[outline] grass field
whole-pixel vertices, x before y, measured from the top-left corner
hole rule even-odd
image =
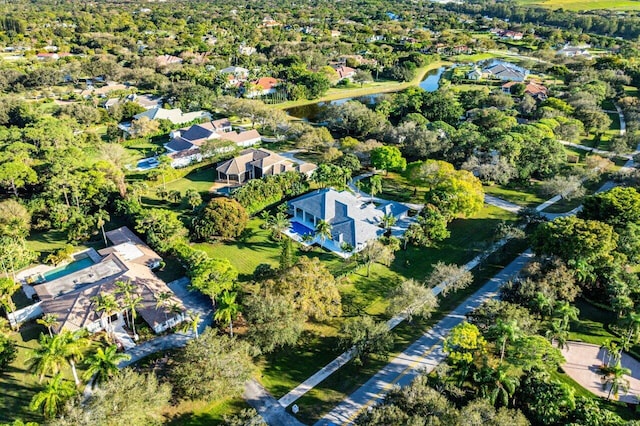
[[[640,2],[632,0],[615,0],[611,1],[601,0],[518,0],[518,4],[541,6],[553,9],[562,9],[574,11],[589,10],[596,10],[600,9],[609,10],[640,10]]]
[[[359,97],[379,93],[383,93],[396,92],[412,86],[417,86],[424,78],[428,72],[450,64],[449,62],[442,61],[438,61],[416,69],[416,75],[410,82],[386,81],[379,81],[366,84],[361,87],[341,88],[332,88],[323,96],[317,99],[289,101],[272,105],[275,109],[285,109],[323,102],[352,97]]]
[[[388,303],[386,297],[390,289],[403,280],[409,278],[423,280],[430,272],[433,264],[440,260],[449,263],[464,264],[487,247],[487,241],[493,240],[493,232],[499,221],[515,221],[515,215],[494,207],[488,206],[472,218],[454,221],[450,226],[452,236],[435,248],[422,248],[412,247],[399,251],[390,267],[377,264],[373,265],[370,276],[366,276],[365,267],[340,282],[339,289],[343,299],[344,316],[351,316],[365,313],[383,318],[385,309]],[[337,355],[336,334],[343,319],[339,318],[326,323],[308,325],[301,343],[298,347],[263,358],[260,379],[267,389],[276,397],[282,396],[331,360]],[[277,266],[280,251],[279,246],[270,240],[269,232],[260,228],[260,219],[252,219],[249,224],[247,237],[237,242],[209,244],[197,244],[196,248],[203,249],[212,256],[229,259],[239,271],[241,281],[248,281],[257,264],[266,263]],[[317,248],[308,254],[297,253],[301,255],[319,256],[333,274],[338,275],[348,267],[343,260]]]

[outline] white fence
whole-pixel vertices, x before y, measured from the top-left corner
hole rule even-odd
[[[41,302],[36,302],[38,303],[33,304],[9,314],[8,313],[8,317],[10,324],[14,327],[29,320],[37,318],[43,315],[43,312],[40,306]]]

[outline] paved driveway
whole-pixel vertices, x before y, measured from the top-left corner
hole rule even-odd
[[[199,333],[203,332],[205,328],[213,323],[213,308],[211,300],[207,297],[196,291],[191,291],[188,289],[189,279],[185,277],[167,284],[184,305],[187,311],[192,311],[200,313],[202,320],[199,326]],[[179,332],[168,334],[164,336],[158,337],[138,345],[133,348],[125,352],[131,356],[130,360],[120,363],[118,367],[122,368],[158,351],[162,351],[185,346],[189,340],[196,336],[190,331],[186,333]]]

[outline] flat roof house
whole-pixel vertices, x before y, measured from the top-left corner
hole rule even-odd
[[[127,281],[133,284],[135,293],[143,299],[136,311],[157,334],[185,320],[183,304],[166,284],[151,271],[160,264],[161,257],[145,244],[142,240],[126,227],[107,232],[106,236],[112,245],[98,252],[101,258],[98,262],[72,273],[34,286],[35,291],[41,301],[40,308],[44,314],[54,314],[58,320],[53,329],[57,334],[62,330],[75,330],[84,328],[93,333],[107,329],[109,322],[112,329],[121,328],[124,323],[123,317],[124,309],[112,315],[110,321],[97,311],[93,297],[106,293],[115,295],[116,300],[122,301],[123,296],[117,292],[116,282]],[[171,295],[167,305],[157,306],[158,296],[163,293]]]

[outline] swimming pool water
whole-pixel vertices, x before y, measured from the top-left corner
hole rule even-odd
[[[306,226],[294,221],[295,222],[291,222],[291,229],[296,233],[302,236],[305,235],[309,235],[307,234],[314,235],[315,231],[311,229]]]
[[[52,281],[80,270],[88,267],[94,264],[91,258],[87,257],[74,261],[66,265],[52,270],[43,274],[44,278],[48,281]]]

